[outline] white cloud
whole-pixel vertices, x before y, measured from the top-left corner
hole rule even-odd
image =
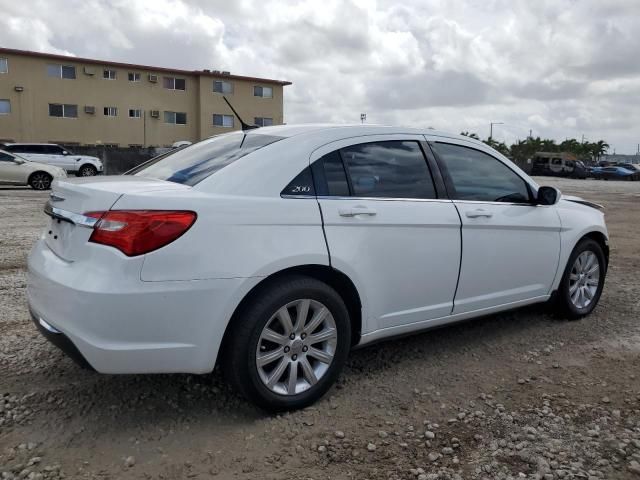
[[[30,2],[0,1],[0,42],[2,46],[181,68],[230,70],[235,73],[291,80],[295,84],[285,90],[285,115],[288,123],[312,121],[358,122],[360,113],[366,111],[371,122],[432,126],[456,132],[469,129],[487,137],[490,121],[505,122],[494,130],[495,139],[510,141],[525,137],[532,128],[534,134],[562,139],[569,137],[605,138],[619,152],[635,152],[640,111],[640,65],[636,60],[640,27],[640,3],[636,0],[483,0],[403,0],[302,0],[287,2],[273,0],[37,0]]]

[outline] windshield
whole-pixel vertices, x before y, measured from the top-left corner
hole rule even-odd
[[[212,174],[246,155],[263,147],[282,139],[282,137],[240,132],[234,132],[214,137],[156,158],[132,170],[127,174],[157,179],[193,186]]]

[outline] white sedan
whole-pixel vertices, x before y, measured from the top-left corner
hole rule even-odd
[[[82,364],[103,373],[211,372],[218,361],[230,382],[245,396],[267,410],[302,408],[321,397],[335,381],[351,348],[387,338],[540,302],[553,301],[557,311],[569,318],[583,317],[594,309],[601,295],[608,263],[608,237],[603,214],[596,204],[574,197],[564,197],[553,187],[541,187],[499,153],[474,139],[427,130],[374,126],[305,125],[268,127],[216,136],[145,164],[125,176],[58,180],[44,210],[52,219],[29,256],[28,300],[34,321],[42,333]]]
[[[15,154],[0,150],[0,184],[8,185],[29,186],[36,190],[46,190],[50,188],[53,180],[57,178],[65,178],[67,175],[63,169],[53,166],[29,161]]]

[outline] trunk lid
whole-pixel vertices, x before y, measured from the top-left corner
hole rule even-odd
[[[183,190],[190,190],[191,187],[171,182],[133,176],[106,176],[104,177],[78,178],[61,179],[54,181],[48,202],[45,210],[52,218],[44,233],[45,242],[52,251],[61,258],[67,261],[75,261],[80,259],[87,250],[87,243],[92,232],[91,223],[94,219],[84,217],[84,213],[109,210],[122,195],[152,192]]]

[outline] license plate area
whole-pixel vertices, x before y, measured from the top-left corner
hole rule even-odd
[[[63,258],[67,258],[66,252],[70,243],[73,232],[77,227],[71,223],[54,218],[52,218],[45,232],[45,240],[50,249]]]

